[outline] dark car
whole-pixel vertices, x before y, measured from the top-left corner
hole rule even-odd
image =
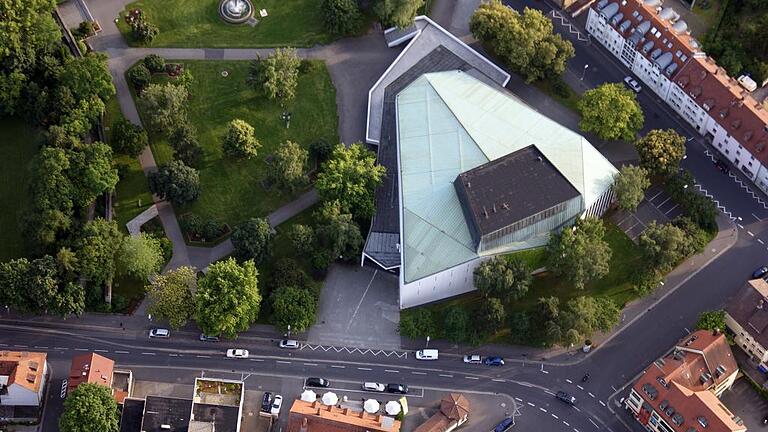
[[[511,417],[507,417],[494,428],[493,432],[504,432],[508,430],[512,425],[514,421],[515,420]]]
[[[505,364],[503,358],[498,356],[488,356],[490,357],[486,357],[483,361],[483,364],[493,366],[502,366]]]
[[[217,336],[209,336],[204,334],[200,334],[199,339],[200,341],[209,342],[219,342],[219,337]]]
[[[263,396],[262,402],[261,405],[261,411],[264,412],[270,412],[272,401],[272,394],[269,392],[265,392]]]
[[[330,386],[330,382],[328,380],[321,378],[313,377],[307,378],[306,385],[308,387],[317,387],[326,388]]]
[[[761,266],[761,267],[757,269],[753,272],[752,277],[754,279],[758,279],[768,275],[768,266]]]
[[[723,161],[719,159],[717,159],[714,163],[715,165],[722,173],[727,174],[731,171],[730,170],[727,164]]]
[[[574,405],[576,401],[576,398],[563,391],[558,391],[556,394],[556,398],[557,398],[562,401],[571,405]]]
[[[408,392],[408,388],[406,385],[402,384],[387,384],[386,389],[386,391],[390,393],[407,394]]]

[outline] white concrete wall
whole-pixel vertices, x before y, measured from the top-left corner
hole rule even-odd
[[[710,132],[714,132],[714,137],[712,145],[722,153],[722,155],[737,166],[742,173],[754,180],[762,165],[749,151],[742,147],[736,138],[727,133],[723,127],[712,119],[708,126]]]
[[[401,270],[400,281],[400,308],[404,309],[444,299],[450,297],[469,292],[475,289],[473,283],[473,273],[475,268],[482,262],[489,258],[485,257],[481,257],[464,263],[452,268],[406,284],[403,278],[403,273]]]
[[[621,52],[624,46],[625,40],[621,34],[611,27],[609,23],[600,16],[599,12],[596,11],[590,7],[587,22],[587,28],[588,32],[619,59],[621,56]]]
[[[669,106],[679,114],[703,136],[706,132],[707,126],[712,120],[708,113],[691,98],[686,91],[675,84],[670,86],[668,95],[665,100]]]

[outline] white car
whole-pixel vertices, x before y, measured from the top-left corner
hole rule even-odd
[[[149,337],[152,338],[169,338],[170,336],[170,332],[168,329],[160,328],[154,328],[149,331]]]
[[[281,395],[276,395],[274,398],[270,411],[271,414],[275,415],[279,415],[283,399]]]
[[[475,364],[479,364],[483,361],[482,360],[480,355],[466,355],[462,358],[464,363]]]
[[[375,392],[384,392],[386,387],[385,385],[381,383],[371,382],[365,382],[362,387],[364,391]]]
[[[280,341],[279,346],[280,348],[287,349],[298,349],[299,347],[299,341],[295,340],[284,339]]]
[[[249,356],[249,351],[245,349],[229,349],[226,353],[226,357],[231,358],[248,358]]]
[[[624,83],[631,89],[636,93],[639,93],[642,89],[642,88],[638,83],[638,82],[631,77],[629,76],[628,76],[624,78]]]

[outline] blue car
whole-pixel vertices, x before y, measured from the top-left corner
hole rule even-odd
[[[502,366],[505,364],[503,359],[502,357],[494,356],[489,356],[484,359],[483,362],[485,365],[496,366]]]
[[[507,417],[509,418],[505,418],[502,422],[497,425],[493,431],[494,432],[504,432],[508,430],[512,425],[514,421],[512,417]]]
[[[751,278],[756,279],[761,278],[767,275],[768,273],[768,266],[762,266],[754,271]]]

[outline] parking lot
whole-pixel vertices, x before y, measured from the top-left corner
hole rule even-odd
[[[646,191],[645,197],[638,207],[636,211],[632,213],[620,210],[613,214],[610,219],[634,241],[638,238],[650,223],[654,221],[659,224],[664,224],[682,214],[682,210],[679,206],[663,188],[659,186],[653,186]]]

